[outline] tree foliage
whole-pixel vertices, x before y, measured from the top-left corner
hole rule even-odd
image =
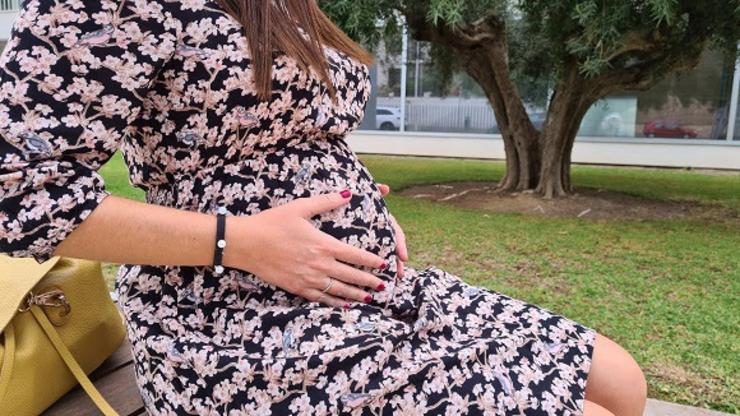
[[[552,76],[554,70],[567,59],[576,58],[584,75],[593,77],[609,70],[633,67],[651,59],[648,44],[661,45],[665,54],[679,58],[684,55],[694,55],[697,46],[705,46],[705,42],[734,56],[740,36],[740,0],[609,0],[568,0],[562,1],[535,0],[319,0],[321,7],[353,37],[372,49],[383,39],[391,40],[390,44],[398,45],[400,16],[405,15],[413,20],[423,16],[430,24],[464,28],[492,15],[505,20],[510,43],[509,56],[512,68],[534,78]]]
[[[322,8],[352,36],[372,49],[383,39],[387,45],[398,45],[398,24],[404,19],[413,38],[434,44],[432,55],[445,73],[450,74],[456,69],[462,69],[478,82],[492,106],[504,143],[507,160],[507,174],[500,184],[502,190],[533,190],[547,197],[564,195],[570,191],[570,156],[578,127],[589,107],[600,98],[616,92],[648,89],[669,74],[694,68],[707,46],[722,50],[731,59],[736,59],[740,28],[740,0],[380,0],[318,0]],[[521,98],[544,85],[550,90],[548,111],[542,131],[535,130]]]

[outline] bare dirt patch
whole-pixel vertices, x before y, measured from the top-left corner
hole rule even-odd
[[[475,182],[455,182],[451,183],[414,186],[398,192],[402,196],[448,204],[460,207],[471,208],[502,213],[522,213],[535,216],[580,218],[589,219],[629,219],[634,220],[645,219],[649,220],[660,219],[688,219],[705,220],[713,222],[727,222],[740,223],[740,212],[717,206],[706,205],[694,202],[651,200],[621,193],[585,188],[577,189],[573,195],[563,198],[546,200],[527,192],[509,194],[496,192],[495,183]]]
[[[651,387],[657,388],[658,390],[671,389],[671,386],[680,386],[686,390],[690,391],[698,397],[702,398],[702,402],[697,404],[704,406],[708,404],[717,403],[727,399],[728,394],[737,394],[732,392],[732,387],[727,385],[723,380],[712,377],[708,374],[700,374],[667,360],[659,360],[656,362],[648,364],[644,367],[644,371],[651,381]],[[672,391],[667,391],[667,395],[675,397],[676,392]]]

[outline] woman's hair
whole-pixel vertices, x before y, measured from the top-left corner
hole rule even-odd
[[[322,12],[315,0],[218,0],[222,7],[243,26],[250,51],[258,97],[262,100],[266,100],[270,97],[272,86],[273,51],[278,50],[296,60],[301,69],[308,71],[312,69],[318,73],[323,81],[328,85],[331,96],[335,97],[336,91],[329,75],[329,66],[322,46],[331,47],[365,64],[372,63],[372,55],[351,39]]]

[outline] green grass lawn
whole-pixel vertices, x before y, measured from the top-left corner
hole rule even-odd
[[[492,181],[503,175],[501,162],[361,155],[376,180],[390,185],[392,190],[386,201],[407,235],[411,266],[421,269],[434,264],[469,281],[542,306],[586,324],[613,339],[632,352],[647,374],[651,397],[732,412],[740,412],[740,312],[740,225],[688,220],[618,220],[556,219],[514,214],[496,214],[393,195],[409,185],[458,181]],[[740,175],[711,175],[679,171],[576,166],[573,173],[575,185],[624,192],[651,199],[692,201],[713,204],[740,211]],[[108,189],[121,196],[143,199],[143,193],[130,187],[119,153],[102,170]],[[109,265],[106,273],[113,274],[116,265]]]

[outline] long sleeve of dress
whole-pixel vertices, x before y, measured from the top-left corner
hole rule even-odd
[[[175,51],[179,25],[157,0],[25,0],[13,24],[10,38],[0,57],[0,251],[15,257],[33,257],[39,264],[49,259],[57,246],[110,194],[97,170],[113,155],[139,113],[146,91]]]

